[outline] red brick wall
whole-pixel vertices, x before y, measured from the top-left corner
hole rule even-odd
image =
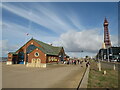
[[[46,53],[45,55],[41,50],[37,49],[39,50],[36,49],[29,54],[28,55],[28,61],[30,64],[33,58],[36,59],[40,58],[39,59],[41,60],[41,63],[46,63],[46,55],[45,57]],[[39,54],[39,56],[37,57],[36,58],[34,54],[36,53],[34,52],[38,52]]]
[[[34,45],[38,47],[42,47],[40,45],[33,40],[30,40],[29,42],[17,51],[16,53],[18,53],[22,51],[25,53],[26,53],[26,48],[30,45]],[[24,58],[24,61],[26,61],[26,55]]]

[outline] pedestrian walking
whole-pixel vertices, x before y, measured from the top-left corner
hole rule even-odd
[[[72,64],[72,60],[70,60],[70,64]]]
[[[72,60],[72,66],[74,64],[74,60]]]
[[[76,65],[76,60],[74,60],[74,64]]]
[[[77,59],[78,63],[78,65],[80,61],[78,60]]]
[[[88,60],[88,65],[90,65],[90,62]]]
[[[88,67],[88,63],[86,63],[86,69]]]
[[[69,59],[67,62],[68,66],[70,63]]]
[[[90,66],[90,64],[89,60],[86,64],[86,66],[87,68],[89,64]]]

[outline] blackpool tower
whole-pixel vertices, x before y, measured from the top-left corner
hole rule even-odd
[[[107,48],[111,47],[110,34],[109,35],[108,24],[109,24],[106,18],[104,20],[104,25],[103,23],[104,27],[104,43],[106,48]]]

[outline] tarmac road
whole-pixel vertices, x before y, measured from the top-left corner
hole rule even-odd
[[[8,66],[3,64],[2,73],[3,71],[2,76],[2,87],[5,88],[77,88],[84,72],[85,70],[85,63],[82,64],[84,64],[82,68],[81,65],[50,65],[46,68],[34,68],[26,67],[23,65],[16,65]]]

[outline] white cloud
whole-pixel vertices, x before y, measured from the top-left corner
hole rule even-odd
[[[0,40],[0,47],[2,50],[1,49],[2,53],[1,51],[2,55],[2,56],[6,56],[8,53],[9,52],[15,52],[15,49],[16,51],[19,47],[19,45],[10,45],[8,42],[8,40]]]
[[[101,46],[102,41],[102,37],[100,35],[99,36],[97,31],[99,30],[84,30],[80,32],[74,32],[76,31],[69,32],[61,35],[62,43],[64,44],[67,51],[81,51],[81,50],[89,52],[94,52],[100,48]]]
[[[71,21],[74,26],[79,30],[83,29],[85,28],[81,25],[80,21],[80,18],[78,17],[81,17],[77,15],[74,11],[75,10],[71,10],[71,12],[69,9],[69,13],[66,13],[67,18]]]
[[[116,35],[110,35],[111,42],[112,46],[118,46],[118,36]]]
[[[78,57],[76,58],[88,56],[93,57],[97,54],[96,53],[92,53],[84,52],[66,52],[67,55],[71,57]]]
[[[69,24],[65,22],[66,21],[62,19],[56,14],[58,13],[54,13],[56,12],[52,10],[47,7],[39,5],[40,6],[34,5],[36,6],[31,6],[34,8],[30,9],[26,7],[17,6],[6,3],[1,6],[5,9],[6,9],[11,12],[15,14],[31,21],[37,24],[47,28],[57,33],[60,33],[65,32],[69,30],[74,29]],[[32,10],[33,9],[35,10]]]
[[[9,41],[11,39],[9,38],[14,39],[16,40],[17,38],[19,42],[20,40],[25,41],[26,38],[28,40],[33,37],[34,38],[39,39],[43,41],[47,41],[48,42],[49,41],[56,40],[56,37],[52,36],[48,35],[50,36],[47,35],[50,33],[48,33],[43,30],[39,29],[40,30],[31,29],[31,30],[28,28],[24,26],[20,25],[16,23],[8,22],[6,21],[2,23],[3,25],[2,24],[3,28],[2,26],[3,31],[2,35],[3,33],[3,37],[8,38]],[[25,34],[29,33],[29,35],[28,36]],[[50,40],[48,40],[49,37]],[[35,32],[36,31],[38,32]]]
[[[76,55],[74,54],[78,55],[77,54],[76,52],[80,53],[83,49],[84,53],[84,57],[86,53],[87,56],[87,54],[92,55],[94,54],[95,55],[98,51],[101,47],[102,49],[103,37],[103,36],[99,34],[99,29],[95,29],[91,30],[85,30],[78,32],[74,31],[70,31],[61,35],[59,41],[52,42],[55,44],[53,45],[59,45],[59,43],[61,47],[62,45],[65,49],[65,51],[73,53],[70,55]],[[114,44],[117,44],[117,36],[112,36],[112,40]]]
[[[10,41],[10,38],[14,39],[14,38],[18,39],[19,38],[25,38],[27,31],[28,33],[28,28],[25,27],[11,22],[3,22],[3,23],[2,27],[3,25],[2,30],[3,37],[8,38]]]

